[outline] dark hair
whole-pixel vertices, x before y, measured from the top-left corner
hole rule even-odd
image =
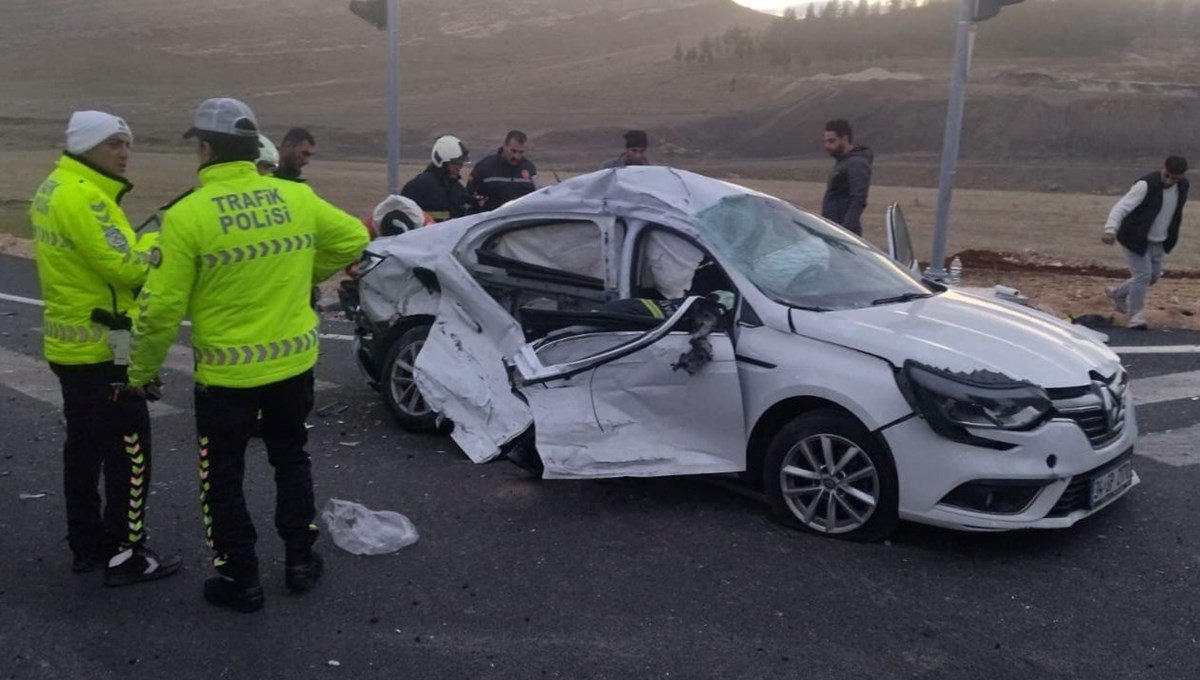
[[[316,144],[315,140],[309,131],[303,128],[291,128],[284,136],[280,145],[295,144],[302,142],[307,142],[315,146]]]
[[[527,141],[527,135],[523,132],[519,130],[511,130],[505,135],[504,143],[507,144],[511,141],[515,141],[520,144],[525,144]]]
[[[210,145],[214,155],[213,163],[221,163],[237,161],[256,161],[259,155],[259,142],[257,136],[250,136],[230,135],[205,131],[199,131],[196,138]]]
[[[624,134],[625,144],[625,148],[640,148],[644,149],[648,148],[648,134],[642,130],[629,130]]]
[[[839,137],[844,137],[852,141],[854,136],[852,127],[848,121],[844,119],[834,119],[827,122],[823,130],[835,133]]]
[[[1173,155],[1166,158],[1164,167],[1170,174],[1178,176],[1187,172],[1188,168],[1188,164],[1187,159],[1181,156]]]

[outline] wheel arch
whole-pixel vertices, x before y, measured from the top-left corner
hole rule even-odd
[[[852,410],[838,403],[825,398],[808,395],[801,395],[783,399],[766,410],[755,423],[747,440],[745,481],[759,488],[762,484],[764,462],[769,447],[776,434],[788,423],[797,416],[810,412],[821,410],[832,410],[842,413],[855,420],[867,430],[881,448],[894,460],[895,458],[885,438],[865,424]]]

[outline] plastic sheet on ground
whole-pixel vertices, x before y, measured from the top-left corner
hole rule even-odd
[[[360,504],[349,501],[330,498],[321,512],[331,538],[337,547],[357,555],[374,555],[390,553],[417,542],[419,535],[413,523],[404,515],[391,511],[374,511]]]

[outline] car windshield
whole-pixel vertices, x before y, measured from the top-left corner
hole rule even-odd
[[[796,307],[826,310],[851,309],[906,300],[931,294],[918,278],[901,267],[885,254],[834,224],[804,212],[783,201],[765,196],[746,194],[726,198],[697,215],[697,226],[720,256],[764,293],[780,303]]]

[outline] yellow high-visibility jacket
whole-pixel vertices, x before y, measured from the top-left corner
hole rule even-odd
[[[311,305],[311,287],[355,260],[367,245],[368,235],[359,220],[319,198],[308,185],[259,175],[253,162],[241,161],[208,165],[199,171],[200,186],[165,211],[158,243],[151,253],[151,270],[139,299],[140,311],[135,321],[129,383],[140,387],[155,378],[186,312],[191,314],[197,384],[239,388],[262,386],[299,375],[314,366],[318,352],[318,318]]]
[[[152,234],[139,240],[119,205],[120,200],[133,186],[125,179],[107,174],[75,156],[64,154],[33,197],[30,214],[35,242],[34,250],[43,299],[44,355],[49,362],[70,365],[101,363],[113,359],[107,340],[107,327],[91,322],[92,309],[100,308],[112,313],[134,314],[134,289],[143,284],[147,275],[150,249],[156,239]]]

